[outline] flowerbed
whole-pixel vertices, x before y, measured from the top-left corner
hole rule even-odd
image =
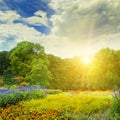
[[[41,86],[29,86],[27,87],[22,87],[14,89],[6,88],[0,89],[0,107],[4,107],[9,104],[15,104],[21,101],[31,99],[43,98],[45,96],[45,92],[47,91],[41,89]]]
[[[97,95],[92,93],[92,92],[86,95],[86,92],[84,92],[83,96],[80,94],[74,94],[70,92],[62,92],[64,93],[55,94],[51,94],[45,95],[47,96],[42,99],[28,99],[30,100],[20,102],[15,105],[7,105],[6,107],[2,107],[0,108],[1,120],[11,120],[9,119],[16,120],[33,120],[31,119],[40,120],[96,120],[100,119],[105,120],[109,120],[109,109],[111,108],[112,102],[112,97],[108,95],[108,96],[103,94],[103,97],[101,93],[100,97]]]
[[[110,120],[109,118],[110,114],[109,109],[111,108],[113,101],[110,90],[106,92],[96,91],[92,92],[90,91],[82,92],[82,91],[75,93],[77,92],[63,92],[60,90],[45,90],[38,86],[28,86],[30,87],[25,87],[14,89],[2,89],[0,92],[0,105],[1,103],[0,112],[0,120],[29,120],[33,119],[38,120],[96,120],[100,119],[105,120]]]

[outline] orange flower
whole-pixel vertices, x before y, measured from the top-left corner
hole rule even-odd
[[[0,83],[3,83],[4,82],[3,79],[0,79]]]

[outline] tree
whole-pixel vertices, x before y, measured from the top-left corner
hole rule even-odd
[[[36,58],[32,60],[31,67],[31,71],[26,74],[25,79],[25,80],[31,84],[39,84],[45,86],[49,86],[50,84],[49,83],[51,79],[51,73],[48,69],[48,67],[44,62],[46,61],[44,61],[40,58],[36,59]]]
[[[62,82],[63,79],[62,78],[64,75],[63,71],[62,73],[63,64],[63,60],[59,57],[49,54],[48,56],[49,62],[50,60],[49,70],[50,70],[52,74],[52,78],[50,82],[51,86],[51,87],[57,89],[55,88],[59,89],[57,88],[61,89],[64,88],[64,82]]]
[[[64,67],[65,73],[64,78],[66,78],[65,80],[67,83],[68,89],[85,89],[84,80],[84,75],[85,77],[84,73],[86,70],[85,71],[86,67],[84,63],[83,65],[82,57],[78,56],[74,56],[76,57],[64,59]]]
[[[7,51],[1,51],[0,54],[0,76],[3,76],[4,71],[6,70],[9,65],[9,61],[10,62],[8,58],[9,52]]]
[[[88,81],[87,83],[87,87],[90,89],[103,89],[103,90],[107,89],[111,89],[115,86],[120,86],[120,71],[119,73],[120,65],[120,56],[119,58],[118,54],[115,50],[107,48],[103,48],[105,49],[102,49],[97,53],[95,55],[91,66],[88,74],[87,81]]]
[[[49,68],[52,74],[52,80],[50,81],[52,88],[56,88],[68,90],[69,89],[80,89],[83,73],[82,70],[83,72],[83,66],[81,60],[81,58],[79,57],[69,58],[63,59],[59,57],[52,55],[48,55],[49,61],[50,61],[50,65]]]
[[[26,81],[30,83],[31,84],[36,84],[40,83],[42,85],[46,85],[45,82],[47,82],[47,86],[48,85],[50,78],[51,80],[50,74],[50,70],[49,72],[48,67],[49,62],[47,58],[47,56],[44,51],[44,49],[40,44],[24,41],[19,43],[18,42],[17,46],[10,51],[9,60],[10,58],[10,64],[11,66],[7,69],[6,74],[10,73],[11,72],[14,77],[21,76],[25,79],[23,80]],[[49,74],[45,74],[48,73],[49,73]]]

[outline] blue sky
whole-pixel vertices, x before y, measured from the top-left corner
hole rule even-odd
[[[18,44],[16,43],[26,40],[31,42],[35,42],[39,43],[44,46],[46,52],[49,53],[54,54],[58,56],[65,57],[70,57],[83,54],[93,54],[102,48],[109,47],[115,49],[120,49],[119,44],[120,46],[120,13],[119,0],[91,0],[0,0],[0,51],[5,50],[10,50]]]

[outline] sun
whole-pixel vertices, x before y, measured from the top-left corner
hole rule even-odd
[[[84,57],[83,58],[83,62],[86,63],[90,63],[91,60],[90,57],[86,56]]]

